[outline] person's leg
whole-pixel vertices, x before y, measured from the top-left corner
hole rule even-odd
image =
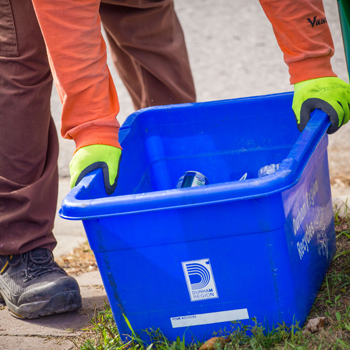
[[[163,0],[159,1],[149,0],[102,0],[100,8],[101,20],[106,31],[114,63],[119,74],[130,94],[136,109],[157,105],[161,105],[192,102],[196,100],[195,90],[182,29],[175,12],[172,0]]]
[[[58,142],[55,127],[50,114],[50,100],[52,84],[52,80],[44,42],[30,0],[20,0],[16,1],[0,0],[0,14],[1,36],[5,39],[0,41],[0,119],[1,123],[0,134],[0,255],[19,254],[37,247],[45,247],[51,250],[57,245],[52,230],[56,209],[58,186],[57,159],[58,155]]]
[[[52,232],[56,209],[58,189],[58,172],[57,168],[58,142],[55,126],[50,113],[50,101],[52,85],[52,79],[43,38],[30,0],[0,0],[0,119],[0,297],[0,301],[4,299],[12,315],[22,318],[32,318],[49,314],[74,310],[81,306],[79,288],[75,280],[67,275],[54,261],[50,251],[57,245]]]

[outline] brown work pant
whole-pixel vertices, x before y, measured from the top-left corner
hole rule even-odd
[[[53,250],[56,244],[52,231],[56,210],[58,187],[58,173],[57,169],[58,147],[57,133],[50,112],[50,100],[52,85],[52,79],[42,35],[30,0],[0,0],[0,248],[0,255],[16,254],[23,253],[37,247],[46,247]],[[116,67],[131,96],[136,109],[154,105],[195,102],[195,93],[182,30],[173,8],[172,0],[102,0],[100,11],[102,21],[106,31]]]

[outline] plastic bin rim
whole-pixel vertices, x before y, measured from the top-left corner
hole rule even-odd
[[[204,201],[200,202],[169,206],[158,207],[136,210],[118,212],[114,209],[116,204],[112,201],[105,203],[114,208],[110,213],[106,210],[104,214],[89,215],[75,216],[68,216],[62,208],[59,211],[59,217],[70,220],[86,220],[102,218],[122,215],[126,215],[142,213],[147,212],[164,210],[177,209],[189,207],[193,207],[216,204],[235,201],[239,201],[259,198],[264,197],[285,191],[297,184],[299,178],[293,183],[289,184],[288,186],[277,189],[267,193],[249,195],[242,197],[233,197],[224,199],[212,200],[206,202]],[[105,201],[109,198],[105,198],[89,200],[79,200],[82,204],[80,208],[86,208],[91,205],[90,201],[94,201],[94,204],[97,205],[99,200]],[[166,191],[156,191],[159,192],[168,192]],[[92,176],[96,176],[95,172]],[[74,206],[75,210],[78,206]],[[227,183],[221,183],[224,185]],[[167,191],[173,191],[172,189]],[[124,196],[129,197],[130,195]]]
[[[282,161],[280,168],[276,173],[267,177],[208,185],[193,188],[175,189],[127,195],[106,197],[94,199],[79,199],[81,192],[90,186],[99,176],[100,169],[94,171],[87,175],[76,187],[72,189],[63,201],[59,214],[63,218],[73,220],[82,220],[152,211],[211,204],[228,201],[250,199],[269,195],[284,191],[293,186],[298,182],[305,167],[313,152],[320,142],[327,130],[330,124],[328,116],[320,110],[316,110],[305,129],[300,135],[287,158]]]
[[[253,100],[254,101],[261,99],[275,98],[279,96],[289,96],[295,94],[292,92],[284,92],[282,93],[270,94],[266,95],[245,97],[232,99],[228,99],[215,101],[197,102],[193,103],[187,103],[168,105],[164,105],[149,107],[144,108],[137,111],[128,116],[123,124],[119,130],[124,130],[128,129],[136,118],[141,114],[146,113],[150,110],[155,110],[178,109],[186,108],[190,106],[203,106],[210,105],[212,106],[218,104],[223,105],[221,104],[236,102]]]

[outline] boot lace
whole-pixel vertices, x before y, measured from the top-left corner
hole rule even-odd
[[[47,251],[42,252],[41,256],[33,256],[32,251],[28,251],[30,252],[24,253],[19,255],[19,258],[11,262],[12,259],[8,259],[9,266],[16,267],[20,264],[24,262],[24,268],[21,272],[21,276],[24,277],[23,282],[27,282],[35,278],[48,273],[57,272],[61,273],[66,274],[55,262],[51,252]]]

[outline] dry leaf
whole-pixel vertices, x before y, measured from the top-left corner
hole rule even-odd
[[[308,332],[313,333],[317,332],[323,328],[324,328],[326,318],[324,317],[317,317],[319,318],[310,319],[306,325],[304,329],[303,333]]]
[[[204,343],[199,349],[200,350],[212,350],[218,348],[222,348],[224,344],[225,344],[231,341],[230,340],[229,338],[219,337],[213,337]]]
[[[77,248],[73,249],[72,253],[66,256],[60,257],[55,260],[69,275],[77,275],[85,272],[98,270],[95,258],[93,253],[89,247],[88,242],[82,244]]]

